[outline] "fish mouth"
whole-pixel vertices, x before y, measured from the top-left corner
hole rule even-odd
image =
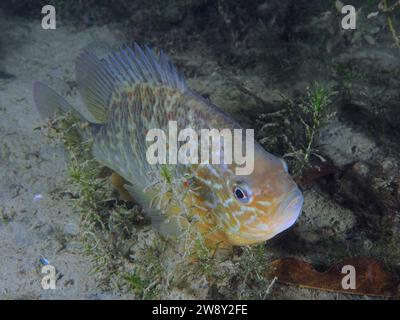
[[[297,187],[292,190],[289,194],[282,202],[279,206],[277,214],[278,223],[276,225],[276,233],[279,233],[287,229],[293,225],[298,218],[301,212],[304,200],[301,192]]]

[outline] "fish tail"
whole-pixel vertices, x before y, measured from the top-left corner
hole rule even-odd
[[[33,96],[36,107],[39,113],[43,119],[51,118],[55,116],[63,114],[71,111],[82,120],[86,121],[87,120],[83,115],[56,92],[50,88],[46,85],[40,82],[35,82],[33,86]]]

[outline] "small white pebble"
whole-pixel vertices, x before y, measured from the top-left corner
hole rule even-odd
[[[33,201],[36,202],[37,202],[43,199],[43,195],[39,194],[37,194],[33,197]]]
[[[379,15],[379,11],[375,11],[377,12],[372,12],[368,14],[367,19],[369,19],[377,17]]]

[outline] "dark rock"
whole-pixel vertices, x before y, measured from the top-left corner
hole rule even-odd
[[[15,75],[8,73],[4,71],[0,70],[0,79],[11,79],[15,78]]]

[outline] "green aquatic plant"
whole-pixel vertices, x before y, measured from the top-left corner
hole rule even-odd
[[[283,96],[284,102],[284,106],[279,110],[275,112],[261,115],[258,120],[260,128],[258,133],[259,141],[268,150],[281,155],[290,162],[290,166],[293,176],[300,176],[304,168],[308,167],[312,156],[321,157],[316,150],[318,138],[321,129],[335,113],[330,108],[332,103],[332,99],[336,93],[320,83],[316,82],[313,85],[306,88],[304,96],[294,99]]]
[[[300,119],[305,129],[306,143],[304,147],[303,146],[304,161],[308,162],[311,154],[315,145],[316,137],[321,127],[333,114],[328,114],[327,109],[330,104],[333,93],[323,86],[317,83],[316,83],[313,88],[307,88],[307,92],[306,97],[299,105],[303,115]]]
[[[149,174],[153,182],[145,187],[144,191],[152,191],[155,195],[152,199],[150,205],[151,207],[155,207],[159,210],[166,212],[173,206],[176,205],[182,210],[182,214],[189,215],[189,211],[185,204],[185,199],[189,189],[184,187],[186,182],[191,178],[188,175],[181,178],[174,178],[173,170],[176,170],[175,166],[161,165],[159,170],[152,170]]]
[[[169,290],[170,282],[171,278],[166,275],[167,271],[164,265],[163,265],[161,256],[165,253],[167,243],[160,238],[158,238],[150,244],[145,243],[141,249],[139,254],[135,255],[132,266],[132,269],[126,273],[125,278],[130,288],[139,299],[158,299]]]
[[[335,113],[328,108],[332,102],[332,98],[336,93],[316,81],[311,87],[307,87],[306,90],[305,96],[300,98],[297,102],[286,98],[289,117],[293,123],[293,121],[302,124],[300,129],[297,125],[298,131],[293,131],[292,134],[301,134],[300,139],[294,135],[290,138],[293,142],[291,145],[292,152],[287,153],[284,157],[291,157],[297,160],[297,165],[295,165],[295,170],[297,175],[300,175],[303,169],[309,165],[312,155],[322,159],[322,157],[316,148],[318,137],[321,129]]]
[[[72,160],[68,166],[68,172],[71,183],[76,187],[77,195],[77,201],[80,207],[91,208],[94,210],[104,207],[104,201],[106,192],[105,183],[105,179],[96,178],[99,174],[101,169],[100,165],[93,159],[80,162],[75,155],[72,155]]]
[[[392,35],[395,44],[400,50],[400,38],[395,29],[393,16],[395,12],[399,7],[400,9],[400,1],[398,0],[397,0],[393,3],[389,3],[389,1],[387,0],[382,0],[379,4],[379,8],[382,12],[386,14],[387,18],[387,23],[389,30]]]
[[[194,226],[197,218],[192,212],[187,199],[192,189],[190,174],[179,178],[173,172],[176,168],[172,166],[160,166],[158,170],[150,173],[153,183],[146,188],[153,193],[152,206],[167,212],[172,207],[178,208],[177,215],[187,221],[179,236],[173,241],[164,238],[149,226],[139,206],[113,200],[109,174],[104,174],[104,169],[90,154],[90,141],[83,142],[81,132],[82,124],[77,124],[70,114],[47,123],[47,137],[52,140],[56,139],[63,142],[69,153],[68,174],[69,178],[71,199],[75,209],[81,216],[81,237],[85,252],[90,256],[94,266],[90,274],[96,278],[104,289],[133,294],[138,299],[158,299],[168,297],[173,288],[189,288],[194,279],[207,279],[207,286],[218,288],[226,297],[237,298],[256,298],[265,297],[272,280],[263,274],[269,261],[263,245],[255,245],[241,248],[241,255],[232,260],[230,250],[220,253],[217,248],[210,249],[205,243],[203,234]],[[231,265],[232,269],[227,269],[226,265]]]
[[[237,299],[265,299],[270,292],[271,283],[271,279],[267,276],[268,266],[270,263],[270,259],[266,252],[265,244],[255,244],[255,245],[244,247],[242,255],[237,263],[240,277],[238,283]]]
[[[67,167],[68,179],[70,183],[70,190],[66,193],[71,194],[71,201],[75,210],[80,214],[81,220],[81,237],[84,249],[90,256],[94,264],[92,274],[100,276],[105,284],[108,282],[116,264],[121,263],[117,258],[115,260],[112,235],[106,230],[109,230],[110,210],[107,200],[110,198],[111,190],[107,183],[107,177],[98,177],[102,170],[102,166],[92,158],[90,142],[86,141],[82,141],[81,128],[82,124],[71,114],[66,114],[47,122],[42,128],[45,132],[46,137],[51,141],[59,141],[63,143],[69,155],[69,162]]]
[[[42,128],[46,130],[46,137],[52,141],[57,140],[62,142],[69,153],[68,174],[74,207],[81,216],[81,238],[86,252],[91,258],[94,265],[91,275],[100,277],[102,284],[134,293],[138,298],[159,298],[168,291],[170,274],[164,272],[160,258],[160,254],[165,251],[166,241],[158,235],[151,243],[143,242],[137,243],[137,233],[147,223],[140,207],[136,205],[129,208],[123,203],[112,202],[112,191],[108,175],[102,177],[103,168],[91,155],[91,143],[82,141],[81,126],[70,113],[50,121]],[[152,173],[156,178],[154,184],[148,187],[156,191],[156,195],[152,202],[154,206],[164,209],[173,205],[183,208],[183,213],[188,218],[188,210],[184,204],[185,191],[181,188],[188,177],[180,180],[173,178],[170,167],[161,165],[160,172]],[[141,246],[139,255],[131,256],[130,247]],[[185,263],[186,259],[180,256],[181,262]]]

